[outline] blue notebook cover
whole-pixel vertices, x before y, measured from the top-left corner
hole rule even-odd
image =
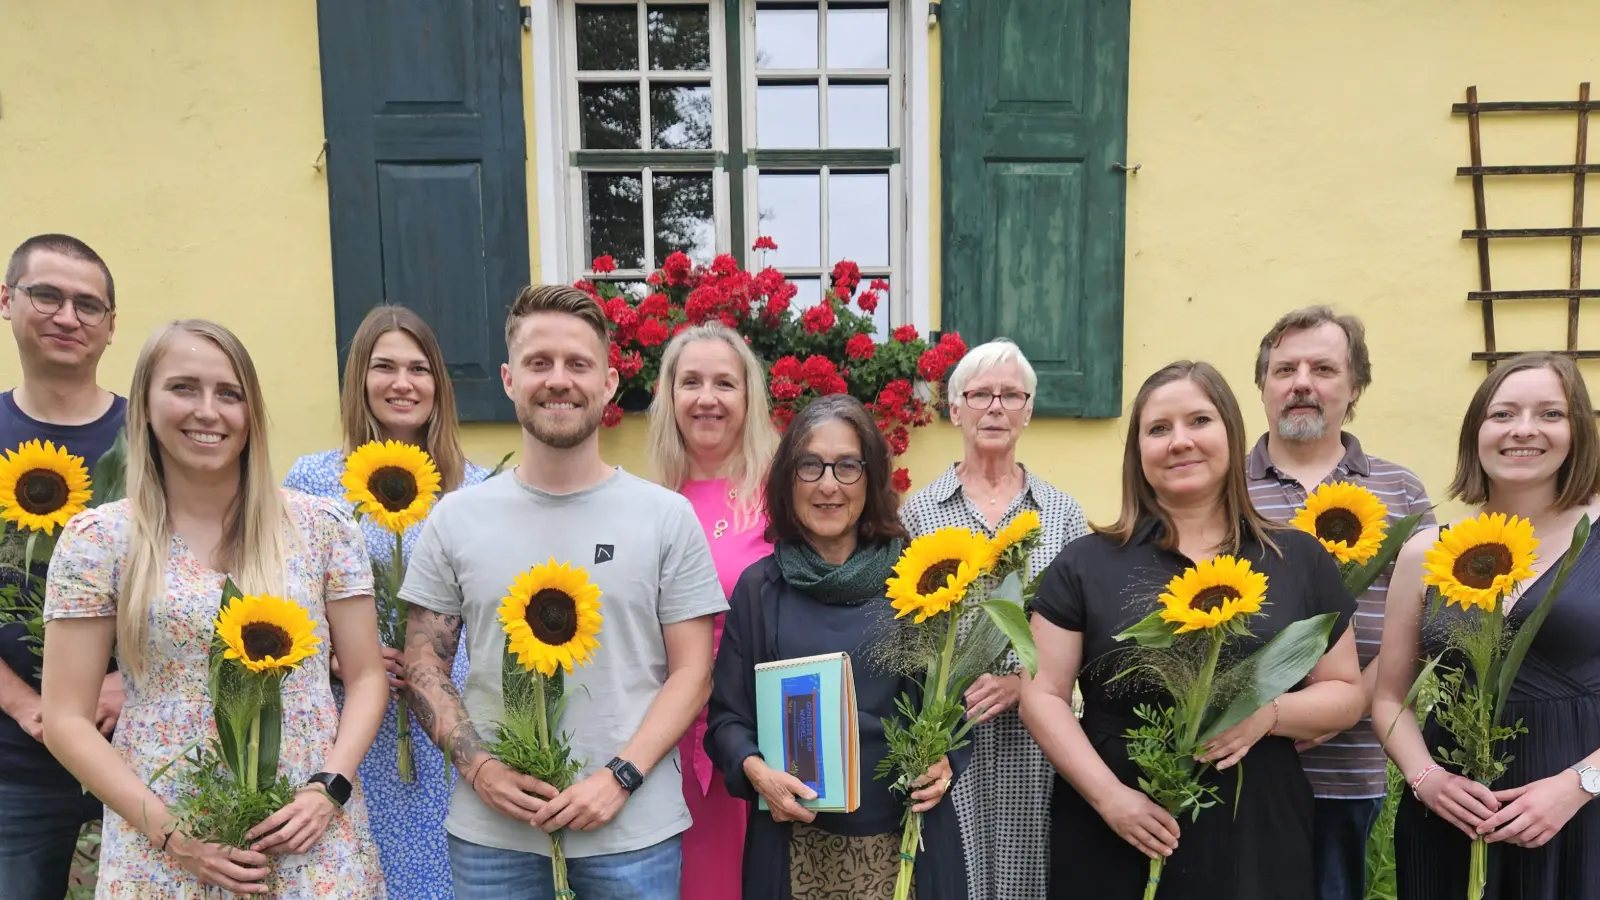
[[[755,667],[758,743],[767,765],[789,772],[817,793],[816,800],[802,801],[802,806],[824,812],[853,812],[859,805],[859,736],[853,678],[848,654],[840,653],[760,664]],[[759,808],[768,809],[765,799],[760,799]]]

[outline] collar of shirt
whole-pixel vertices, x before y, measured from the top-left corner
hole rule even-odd
[[[962,484],[957,472],[959,464],[952,464],[941,477],[929,486],[934,498],[941,504],[955,499],[962,491]],[[1041,507],[1037,494],[1042,483],[1026,466],[1019,463],[1024,473],[1024,481],[1023,494],[1036,510]]]
[[[1333,470],[1335,474],[1368,477],[1371,473],[1370,459],[1363,451],[1358,439],[1350,433],[1341,431],[1341,443],[1344,448],[1344,455]],[[1252,481],[1260,481],[1270,477],[1283,481],[1294,480],[1281,472],[1272,462],[1268,452],[1268,436],[1263,434],[1253,448],[1247,459],[1247,477]]]

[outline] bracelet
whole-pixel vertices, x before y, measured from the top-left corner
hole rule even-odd
[[[1280,715],[1280,707],[1278,698],[1271,699],[1274,716],[1273,721],[1267,732],[1268,736],[1276,736],[1276,729],[1279,723]]]
[[[1421,800],[1419,791],[1422,784],[1430,774],[1443,768],[1437,764],[1429,764],[1411,783],[1411,789],[1415,798]]]
[[[494,757],[488,756],[473,768],[471,773],[466,776],[473,791],[476,791],[475,780],[476,775],[480,773],[482,768]]]
[[[178,830],[176,823],[172,829],[172,830],[165,832],[163,839],[160,845],[157,849],[161,852],[165,852],[172,837]]]

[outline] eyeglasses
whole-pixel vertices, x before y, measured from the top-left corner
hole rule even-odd
[[[853,484],[859,481],[865,473],[864,461],[858,459],[846,457],[831,463],[825,463],[814,456],[800,460],[796,467],[796,475],[802,482],[818,482],[827,470],[831,469],[835,480],[840,484],[845,485]]]
[[[55,316],[65,303],[71,302],[75,316],[82,325],[92,326],[100,324],[105,318],[110,309],[106,302],[92,295],[67,296],[60,289],[48,284],[16,284],[9,286],[27,294],[33,307],[42,314],[49,316]]]
[[[1026,392],[1016,391],[1009,391],[998,394],[982,390],[963,391],[962,397],[967,407],[976,410],[988,410],[994,403],[998,399],[1003,409],[1014,411],[1022,410],[1032,395]]]

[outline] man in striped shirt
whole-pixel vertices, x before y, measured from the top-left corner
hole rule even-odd
[[[1356,436],[1342,430],[1371,379],[1371,366],[1361,321],[1321,305],[1288,312],[1261,340],[1255,370],[1269,429],[1255,445],[1247,461],[1250,496],[1256,509],[1268,519],[1283,522],[1291,519],[1311,491],[1324,482],[1347,481],[1367,488],[1386,504],[1391,524],[1412,513],[1423,512],[1423,524],[1433,524],[1428,497],[1420,480],[1409,469],[1364,453]],[[1302,762],[1316,798],[1313,854],[1319,900],[1361,900],[1365,895],[1364,850],[1386,793],[1386,757],[1366,718],[1349,731],[1299,743]],[[1390,571],[1383,574],[1359,600],[1354,623],[1364,685],[1369,703],[1373,689]]]

